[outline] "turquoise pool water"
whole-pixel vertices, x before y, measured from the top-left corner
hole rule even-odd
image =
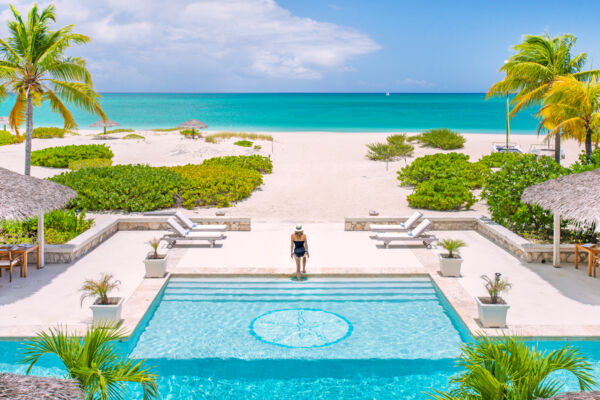
[[[434,388],[446,388],[449,377],[456,372],[454,364],[461,345],[470,339],[469,334],[428,278],[384,279],[313,279],[300,283],[284,279],[203,279],[173,278],[169,283],[136,332],[123,349],[134,358],[146,358],[160,376],[160,390],[164,399],[426,399],[424,392]],[[15,342],[0,342],[0,371],[24,372],[24,368],[16,365],[18,358]],[[577,342],[595,364],[600,375],[600,344],[596,342]],[[57,360],[47,359],[33,373],[41,375],[62,375]],[[539,342],[542,348],[555,348],[564,342]],[[567,379],[567,388],[576,389],[575,383]],[[141,398],[140,393],[132,392],[130,398]]]

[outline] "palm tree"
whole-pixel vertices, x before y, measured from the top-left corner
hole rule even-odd
[[[464,346],[458,364],[464,370],[451,379],[450,385],[455,385],[455,389],[448,392],[437,391],[429,395],[431,399],[440,400],[528,400],[551,397],[561,389],[563,381],[559,378],[550,376],[554,372],[562,370],[569,372],[577,379],[581,391],[590,390],[595,383],[591,373],[591,364],[583,358],[579,352],[570,346],[566,346],[558,350],[543,352],[529,346],[520,339],[508,336],[501,339],[478,337],[475,342]]]
[[[583,82],[571,77],[560,77],[548,91],[543,103],[544,105],[538,114],[542,119],[540,126],[543,125],[550,129],[550,134],[558,134],[555,132],[561,132],[569,138],[573,138],[585,143],[586,162],[590,162],[592,151],[592,137],[600,131],[600,79],[594,78]]]
[[[547,35],[526,35],[523,41],[514,47],[516,53],[499,69],[507,74],[504,80],[492,85],[488,91],[487,98],[494,96],[506,96],[512,93],[517,93],[511,101],[513,108],[510,114],[511,118],[522,109],[533,105],[540,104],[546,93],[557,79],[564,76],[572,76],[577,79],[583,80],[593,76],[600,76],[600,70],[582,71],[587,59],[586,52],[573,56],[571,52],[577,38],[569,34],[561,35],[553,38]],[[554,136],[555,142],[555,160],[560,163],[560,132],[558,131],[548,136]]]
[[[144,400],[158,398],[157,376],[146,367],[144,360],[135,361],[123,356],[117,348],[116,343],[125,337],[122,331],[118,330],[112,325],[98,325],[89,327],[83,339],[68,335],[64,329],[50,329],[48,333],[42,332],[25,346],[23,364],[29,364],[27,371],[28,374],[41,357],[47,354],[54,354],[62,361],[68,372],[69,377],[77,381],[85,391],[88,400],[123,399],[127,392],[126,383],[139,383],[142,387]]]
[[[79,57],[69,57],[64,55],[65,50],[72,44],[86,44],[90,39],[86,36],[72,33],[73,24],[54,31],[49,29],[49,23],[55,20],[55,8],[51,4],[40,12],[35,4],[29,12],[27,20],[23,21],[20,14],[10,5],[14,20],[7,23],[10,36],[6,39],[0,39],[0,97],[5,98],[9,92],[15,93],[16,100],[9,117],[10,126],[19,135],[18,127],[26,120],[25,171],[25,175],[30,175],[31,144],[33,128],[33,109],[46,100],[50,102],[51,110],[62,115],[65,130],[75,128],[76,124],[71,113],[63,101],[76,105],[84,110],[107,119],[98,102],[100,96],[94,91],[90,73],[87,69],[85,60]]]

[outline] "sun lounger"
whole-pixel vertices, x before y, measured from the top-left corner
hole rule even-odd
[[[162,237],[162,240],[168,241],[168,248],[172,248],[176,243],[178,241],[208,241],[211,248],[214,247],[216,241],[226,239],[225,234],[214,232],[196,232],[184,229],[177,221],[174,217],[170,217],[167,221],[173,232],[167,234]]]
[[[388,248],[390,243],[394,241],[421,241],[427,248],[431,248],[432,243],[438,239],[434,235],[426,234],[425,231],[432,223],[429,219],[425,219],[413,230],[408,232],[398,233],[379,233],[371,237],[372,239],[377,240],[383,241],[384,247]]]
[[[417,221],[418,219],[422,217],[422,213],[416,211],[408,220],[403,223],[397,224],[370,224],[370,230],[374,232],[394,232],[405,231],[411,229]]]
[[[195,223],[182,212],[183,211],[178,210],[174,215],[180,220],[185,228],[194,232],[223,232],[227,230],[227,225],[223,224],[214,224],[200,225]]]

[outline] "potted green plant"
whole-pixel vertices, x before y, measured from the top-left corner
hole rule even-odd
[[[497,328],[506,327],[506,319],[509,306],[504,299],[500,297],[501,293],[508,291],[511,287],[511,285],[508,281],[503,279],[500,273],[495,273],[494,280],[485,275],[481,277],[485,282],[485,287],[490,297],[476,297],[478,307],[479,319],[483,327],[488,328]]]
[[[116,289],[120,286],[121,282],[114,279],[112,274],[103,273],[98,280],[89,279],[84,281],[82,288],[79,290],[84,293],[81,296],[81,305],[87,297],[95,298],[90,308],[93,314],[93,323],[98,324],[115,323],[121,321],[121,312],[124,298],[120,297],[109,297],[108,295],[112,290]]]
[[[166,274],[167,262],[168,254],[158,254],[158,247],[161,239],[157,238],[154,238],[147,243],[152,247],[152,251],[148,253],[144,261],[146,273],[146,278],[162,278]]]
[[[439,255],[441,275],[447,277],[459,277],[460,275],[461,265],[463,261],[459,253],[459,249],[467,245],[462,241],[457,239],[446,239],[439,242],[439,243],[448,253]]]

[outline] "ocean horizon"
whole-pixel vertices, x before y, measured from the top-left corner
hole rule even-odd
[[[120,123],[122,128],[141,129],[172,128],[189,119],[197,119],[207,124],[209,130],[264,131],[392,132],[405,131],[418,131],[435,128],[447,128],[466,133],[504,133],[506,129],[506,102],[504,98],[492,98],[486,101],[484,93],[364,93],[107,93],[101,93],[101,104],[108,118]],[[536,107],[520,112],[511,122],[511,134],[537,134]],[[34,111],[34,126],[62,126],[60,116],[52,112],[47,102]],[[71,111],[80,129],[92,129],[88,126],[99,119],[70,105]],[[12,96],[0,104],[0,115],[8,116],[15,100]]]

